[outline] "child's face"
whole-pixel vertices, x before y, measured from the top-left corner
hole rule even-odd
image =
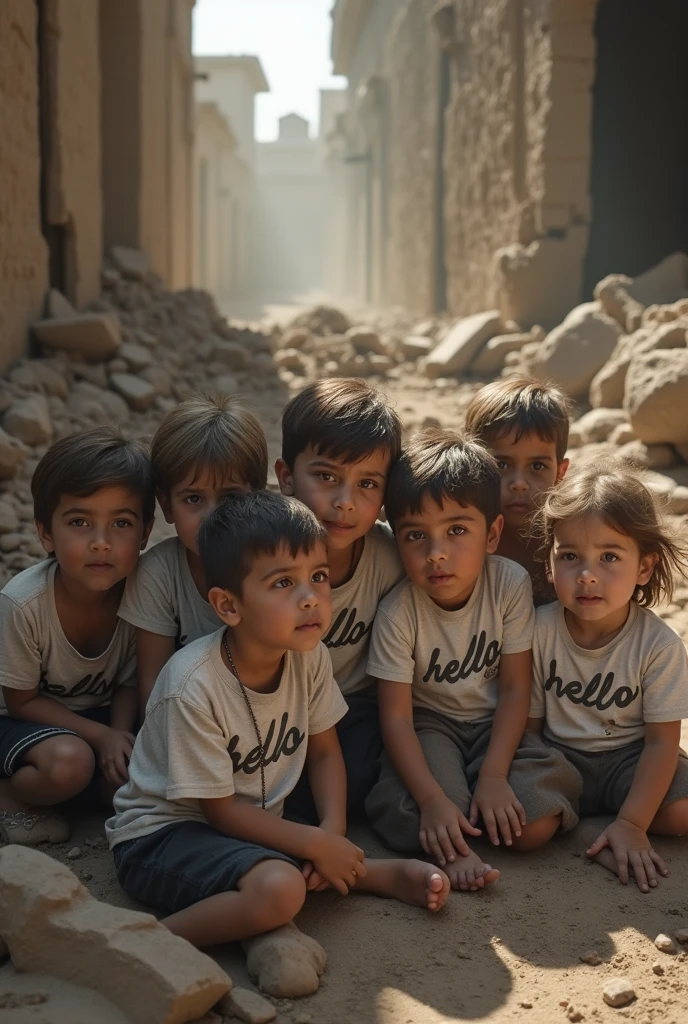
[[[516,430],[495,439],[489,446],[498,463],[502,478],[500,504],[506,528],[519,530],[523,527],[527,518],[539,504],[545,492],[562,480],[568,467],[568,459],[558,462],[555,442],[542,440],[535,434],[524,434],[516,441]]]
[[[461,607],[469,598],[482,570],[487,555],[495,552],[499,543],[503,521],[501,514],[489,528],[484,514],[472,505],[464,506],[448,498],[440,505],[426,498],[418,514],[406,513],[395,526],[397,544],[407,575],[413,583],[427,593],[439,607],[449,610]]]
[[[641,557],[637,542],[627,535],[619,532],[596,515],[563,522],[556,527],[547,573],[555,588],[559,601],[578,619],[588,622],[598,622],[623,609],[631,600],[637,586],[648,583],[657,561],[657,556],[653,554]]]
[[[174,525],[180,541],[188,551],[198,554],[198,534],[203,519],[219,505],[230,493],[247,492],[251,489],[245,482],[235,480],[230,471],[221,476],[215,471],[206,467],[194,467],[185,478],[172,486],[169,495],[158,493],[158,499],[167,522]]]
[[[261,648],[274,651],[310,651],[316,647],[330,623],[332,611],[327,552],[323,543],[317,543],[309,553],[300,551],[294,556],[286,545],[273,554],[262,554],[255,559],[250,572],[243,582],[241,596],[236,596],[218,588],[212,588],[209,593],[209,599],[220,619]]]
[[[131,573],[137,565],[140,550],[144,548],[153,523],[144,524],[142,498],[126,487],[113,486],[102,488],[88,496],[62,495],[54,513],[49,531],[36,521],[39,537],[46,552],[55,554],[62,575],[71,579],[90,591],[99,592],[107,591]]]
[[[358,462],[348,462],[321,454],[309,446],[296,457],[292,471],[281,458],[276,464],[276,471],[282,493],[294,496],[310,508],[325,528],[328,536],[328,550],[346,550],[371,529],[380,513],[384,498],[385,485],[392,457],[386,449],[378,449]]]

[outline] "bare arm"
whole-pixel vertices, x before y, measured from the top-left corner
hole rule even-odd
[[[508,776],[513,758],[525,730],[531,697],[532,652],[528,651],[502,656],[499,669],[499,694],[492,725],[490,741],[479,775],[471,806],[470,819],[473,824],[477,822],[479,813],[483,818],[488,834],[494,844],[498,846],[500,832],[507,845],[512,844],[512,832],[520,836],[522,827],[526,824],[525,813],[508,782]]]
[[[312,862],[319,874],[343,894],[347,894],[350,888],[354,886],[357,878],[365,875],[363,851],[348,841],[345,837],[329,833],[320,828],[294,823],[246,802],[231,796],[226,798],[200,801],[200,806],[207,821],[216,830],[226,835],[285,853],[296,858]]]
[[[145,717],[146,706],[157,678],[161,670],[175,652],[175,641],[173,637],[153,633],[143,629],[137,628],[136,633],[136,651],[139,707],[141,720]]]
[[[668,875],[666,864],[652,846],[647,833],[671,784],[678,763],[681,722],[645,723],[645,746],[638,762],[631,787],[615,821],[605,829],[586,852],[589,857],[594,857],[609,846],[615,858],[620,881],[626,885],[631,869],[641,891],[646,892],[657,884],[656,873]]]
[[[324,732],[309,736],[307,755],[307,767],[309,783],[315,802],[322,828],[329,832],[341,835],[346,835],[346,774],[344,762],[336,731],[333,727]]]
[[[378,689],[382,733],[385,747],[397,773],[418,806],[421,818],[419,836],[420,846],[442,864],[455,861],[456,854],[466,857],[470,851],[462,832],[479,835],[480,831],[472,826],[460,810],[450,801],[431,773],[414,728],[411,685],[380,679]]]

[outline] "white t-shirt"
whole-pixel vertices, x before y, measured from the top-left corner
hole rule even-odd
[[[335,678],[342,692],[348,695],[371,686],[372,682],[366,671],[371,631],[380,600],[404,577],[404,570],[392,532],[385,524],[376,523],[365,537],[363,551],[353,576],[341,586],[332,589],[332,622],[323,640],[330,652]]]
[[[128,623],[118,619],[110,644],[98,657],[90,658],[83,655],[71,645],[64,633],[56,610],[54,586],[57,563],[55,559],[46,559],[22,571],[7,584],[0,594],[0,686],[18,690],[31,690],[39,686],[41,695],[55,699],[72,711],[79,712],[90,708],[109,705],[114,691],[119,686],[136,686],[135,631]],[[0,715],[8,715],[4,699],[0,690]]]
[[[373,629],[368,667],[369,674],[380,679],[412,684],[413,705],[433,710],[454,719],[465,721],[482,721],[493,715],[498,699],[498,676],[500,656],[530,650],[534,618],[531,581],[528,572],[515,562],[500,556],[488,556],[472,594],[464,607],[454,611],[444,610],[436,605],[426,593],[405,579],[381,603]]]
[[[239,682],[224,665],[220,651],[224,627],[178,651],[162,669],[149,700],[146,717],[136,742],[129,767],[129,781],[115,794],[114,815],[105,824],[111,849],[117,843],[147,835],[172,822],[205,820],[198,800],[234,796],[251,804],[261,806],[260,744]],[[335,683],[327,650],[321,645],[309,653],[286,652],[280,683],[274,693],[247,692],[263,742],[267,810],[281,816],[284,801],[299,780],[305,763],[308,736],[326,731],[344,717],[347,707]]]
[[[537,609],[533,643],[533,687],[530,718],[544,718],[544,737],[569,746],[590,752],[625,746],[643,738],[645,723],[678,721],[688,717],[688,656],[681,638],[653,612],[632,602],[627,622],[617,636],[602,648],[587,650],[575,644],[566,625],[563,606],[557,602]]]
[[[174,637],[180,647],[213,632],[222,625],[209,602],[199,593],[188,564],[186,549],[175,536],[161,541],[143,554],[134,573],[128,577],[124,596],[118,614],[134,626],[159,635]]]

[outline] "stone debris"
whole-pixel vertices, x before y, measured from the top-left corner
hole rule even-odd
[[[317,941],[306,935],[292,924],[242,943],[247,956],[247,969],[252,982],[269,995],[279,998],[294,998],[312,994],[317,990],[327,962],[327,954]]]
[[[498,310],[493,310],[464,318],[458,321],[443,340],[434,348],[425,361],[425,374],[432,379],[462,372],[468,368],[475,357],[485,343],[503,331],[502,319]]]
[[[113,373],[110,378],[111,385],[114,389],[127,403],[134,410],[145,410],[151,407],[155,401],[157,396],[156,390],[150,382],[142,378],[129,373]]]
[[[332,306],[320,305],[308,310],[294,318],[289,325],[288,330],[303,329],[310,335],[321,337],[328,337],[334,335],[345,335],[352,325],[348,317],[340,310]]]
[[[50,975],[96,991],[110,1000],[134,1024],[182,1024],[204,1015],[231,989],[231,981],[212,959],[169,932],[151,915],[127,910],[96,901],[68,867],[33,849],[11,845],[0,849],[0,933],[7,944],[16,970]]]
[[[572,1004],[569,1004],[566,1011],[566,1019],[573,1024],[577,1024],[585,1020],[584,1014]]]
[[[688,358],[688,349],[667,352],[658,350],[636,355],[630,363],[626,380],[624,404],[630,424],[637,437],[647,443],[688,443]]]
[[[404,359],[411,361],[427,356],[432,350],[434,343],[430,338],[420,335],[413,334],[406,337],[402,340],[400,349]]]
[[[688,944],[688,928],[683,928],[675,931],[675,940],[681,944]]]
[[[385,342],[377,332],[367,327],[352,327],[345,333],[345,340],[351,344],[356,353],[364,355],[371,353],[375,353],[381,356],[388,356],[388,348]]]
[[[655,961],[652,965],[652,970],[655,975],[659,976],[663,976],[665,972],[664,968],[659,961]]]
[[[594,950],[585,953],[579,957],[581,962],[590,966],[597,966],[601,965],[603,961],[599,954]]]
[[[671,937],[663,933],[659,933],[653,943],[658,950],[667,954],[676,954],[676,947],[674,942]]]
[[[142,280],[149,274],[151,269],[149,260],[145,253],[140,250],[121,246],[113,246],[110,251],[110,258],[115,268],[123,277],[135,280]]]
[[[80,857],[82,852],[80,847],[76,846],[71,848],[66,855],[67,859],[71,860],[75,860]]]
[[[76,314],[70,319],[65,318],[38,321],[31,326],[36,339],[48,347],[81,356],[86,359],[96,361],[110,357],[117,351],[121,343],[120,325],[117,317],[107,313]]]
[[[227,995],[222,998],[215,1008],[223,1016],[236,1018],[249,1024],[267,1024],[276,1018],[277,1012],[274,1006],[258,993],[242,987],[234,987]]]
[[[605,312],[616,320],[625,331],[629,334],[637,330],[641,323],[644,310],[644,305],[631,295],[628,289],[633,287],[633,280],[625,275],[612,274],[603,279],[595,288],[594,296],[600,303]]]
[[[634,989],[629,980],[625,978],[618,977],[611,980],[604,985],[602,992],[603,998],[606,1004],[615,1008],[623,1007],[631,1003],[636,998]]]
[[[616,321],[603,312],[598,302],[582,304],[571,311],[560,326],[551,331],[539,347],[534,366],[537,375],[552,380],[561,386],[573,397],[578,397],[587,393],[595,376],[611,356],[621,333],[621,328]]]
[[[70,319],[78,315],[76,308],[71,303],[57,288],[50,289],[46,298],[45,311],[47,319]]]
[[[470,368],[473,373],[487,376],[499,373],[504,365],[507,355],[513,352],[519,352],[527,345],[533,343],[535,337],[530,333],[512,333],[499,335],[488,340],[471,364]]]
[[[48,404],[44,396],[36,394],[17,401],[5,412],[3,419],[3,425],[6,431],[26,444],[31,445],[39,445],[49,443],[52,438],[53,430]]]
[[[153,365],[153,356],[149,348],[134,342],[125,342],[121,346],[117,354],[119,359],[124,360],[125,368],[135,373]]]

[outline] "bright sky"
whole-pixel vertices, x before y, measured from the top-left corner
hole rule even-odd
[[[295,112],[311,121],[311,135],[316,133],[319,108],[319,88],[341,88],[346,80],[332,76],[330,54],[331,11],[335,0],[196,0],[193,18],[193,53],[207,55],[232,54],[251,54],[259,57],[271,91],[257,97],[257,113],[256,136],[262,142],[277,138],[277,119],[285,114]]]

